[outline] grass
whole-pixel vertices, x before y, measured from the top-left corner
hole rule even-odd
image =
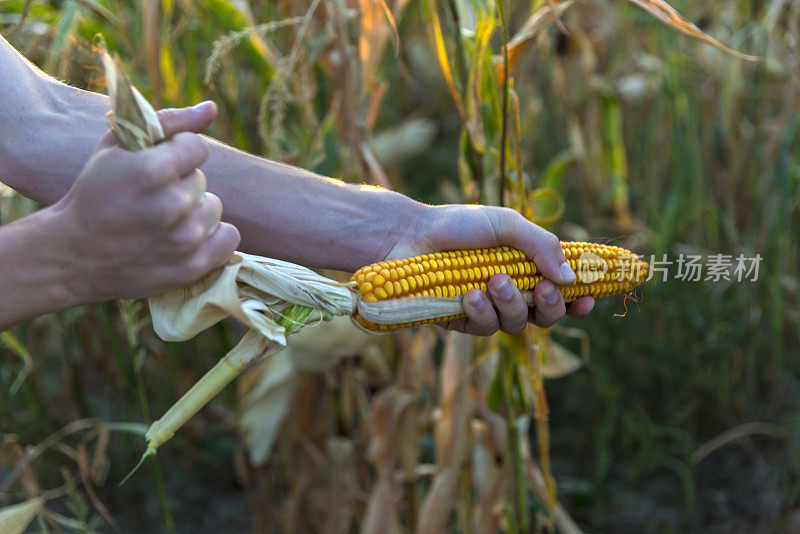
[[[758,282],[725,284],[680,282],[650,283],[623,320],[621,300],[599,302],[590,319],[568,323],[589,333],[592,361],[574,374],[546,382],[552,470],[563,507],[585,531],[727,532],[796,529],[799,471],[797,442],[800,395],[800,242],[800,80],[796,74],[800,56],[789,39],[799,31],[797,6],[774,3],[673,3],[675,8],[723,43],[764,57],[756,63],[742,61],[680,35],[631,4],[582,1],[562,15],[565,34],[554,25],[521,52],[510,74],[519,100],[519,136],[508,116],[506,168],[509,177],[525,176],[527,192],[548,184],[565,200],[565,213],[553,227],[562,236],[632,241],[643,254],[762,254]],[[34,368],[14,395],[9,390],[25,364],[10,347],[0,344],[0,506],[20,501],[31,491],[54,491],[38,530],[109,528],[100,510],[105,506],[123,532],[166,527],[165,514],[171,514],[177,532],[218,528],[313,531],[323,524],[365,525],[369,504],[380,505],[381,465],[405,473],[393,514],[408,531],[425,512],[441,438],[432,422],[449,369],[442,365],[448,344],[425,330],[379,339],[320,371],[297,371],[292,380],[292,418],[286,420],[266,466],[250,465],[235,428],[244,394],[226,390],[159,452],[161,474],[143,471],[119,489],[117,483],[140,455],[143,442],[135,427],[110,427],[106,446],[99,423],[65,436],[16,477],[20,447],[34,446],[77,420],[145,422],[163,412],[240,336],[233,324],[222,325],[187,343],[166,345],[154,337],[134,304],[105,303],[38,319],[11,331],[33,356]],[[351,84],[343,83],[341,28],[354,40],[365,29],[335,2],[321,3],[292,57],[298,23],[277,28],[275,21],[304,18],[311,3],[253,3],[249,14],[227,0],[164,3],[158,17],[123,0],[32,2],[25,26],[12,31],[25,2],[0,2],[4,34],[30,58],[69,83],[100,90],[100,80],[90,42],[98,30],[131,66],[134,81],[154,101],[176,107],[214,97],[222,110],[211,134],[238,147],[353,180],[380,181],[381,173],[369,168],[359,140],[396,132],[410,119],[429,118],[434,126],[430,142],[382,156],[382,172],[393,187],[426,202],[464,201],[488,191],[485,201],[497,201],[503,80],[493,80],[492,59],[501,49],[501,31],[495,30],[483,54],[469,36],[457,44],[449,3],[391,3],[400,39],[396,54],[387,31],[370,79],[358,79],[359,62],[353,58]],[[490,501],[490,493],[479,493],[472,455],[460,468],[454,509],[441,512],[451,532],[479,524],[473,512]],[[432,48],[430,9],[437,9],[454,81],[472,121],[467,135]],[[527,451],[505,449],[473,428],[468,441],[471,452],[490,451],[507,464],[480,472],[503,479],[511,462],[523,462]],[[494,342],[477,340],[469,380],[477,392],[486,391],[494,376]],[[508,409],[534,413],[530,386],[511,367],[505,394],[519,396],[495,407],[504,424]],[[255,23],[274,23],[262,32],[249,33],[220,58],[210,86],[202,82],[216,42]],[[528,482],[509,518],[525,507],[533,524],[546,524],[547,497]],[[375,413],[391,414],[399,448],[376,458]],[[538,4],[505,3],[509,34],[513,36]],[[0,223],[32,210],[30,202],[0,197]],[[478,82],[479,101],[468,102],[469,72],[479,61],[485,68]],[[508,183],[509,205],[526,205],[515,184]],[[536,425],[530,423],[527,447],[538,460]],[[161,38],[160,47],[142,47],[145,28]],[[579,345],[555,332],[552,338],[577,353]],[[83,454],[98,466],[95,473],[80,467]],[[397,388],[414,394],[415,403],[406,406]],[[477,411],[474,420],[494,421],[486,412]],[[283,87],[273,84],[277,72],[283,72]],[[379,16],[377,30],[390,26]],[[475,144],[482,133],[487,149]]]

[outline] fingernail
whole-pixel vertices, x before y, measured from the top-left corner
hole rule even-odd
[[[510,280],[505,280],[499,285],[494,288],[494,293],[502,299],[505,300],[511,300],[513,293]]]
[[[202,112],[213,106],[213,102],[209,100],[208,100],[197,104],[191,108],[195,111]]]
[[[212,228],[211,227],[207,233],[206,237],[209,237],[215,233],[219,227],[220,223],[219,220]]]
[[[481,311],[485,307],[485,303],[483,298],[481,294],[477,294],[472,296],[468,297],[468,304],[477,311]]]
[[[560,272],[562,277],[566,282],[570,284],[576,282],[576,275],[567,262],[563,262],[560,267]]]
[[[544,296],[546,303],[552,305],[556,303],[558,298],[558,292],[555,287],[551,287],[549,290],[545,291]]]

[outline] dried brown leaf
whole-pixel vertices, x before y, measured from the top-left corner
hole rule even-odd
[[[513,69],[523,50],[528,46],[536,41],[543,33],[548,28],[555,22],[559,20],[564,11],[575,4],[576,0],[567,0],[565,1],[556,3],[546,2],[538,9],[531,14],[522,27],[509,41],[507,45],[509,64],[509,72]],[[502,61],[502,53],[498,58]],[[502,64],[499,65],[502,71]]]
[[[473,55],[473,61],[469,77],[466,99],[466,112],[465,125],[469,133],[470,140],[476,151],[483,153],[488,150],[486,137],[483,122],[483,103],[484,99],[481,93],[483,75],[484,59],[490,40],[496,26],[493,15],[487,13],[484,17],[478,20],[476,27],[475,45],[476,49]]]
[[[687,36],[691,37],[714,47],[738,58],[749,61],[759,61],[760,57],[745,54],[732,49],[724,45],[705,33],[692,23],[683,17],[673,8],[667,3],[662,0],[630,0],[631,2],[645,10],[659,20]]]
[[[22,534],[25,530],[35,515],[42,507],[44,503],[44,499],[37,497],[15,505],[8,506],[4,508],[0,509],[0,531],[4,534]]]
[[[371,436],[368,455],[377,472],[377,481],[371,492],[361,530],[363,534],[399,532],[399,523],[397,507],[398,491],[394,475],[394,469],[398,452],[398,441],[401,437],[404,414],[416,401],[417,395],[396,386],[390,386],[382,391],[373,401],[369,427]]]
[[[525,470],[529,485],[540,500],[547,500],[547,492],[545,478],[540,468],[532,458],[525,458]],[[574,520],[560,503],[557,503],[551,512],[553,520],[558,532],[564,534],[583,534],[583,532]]]
[[[161,68],[161,0],[145,0],[141,3],[142,17],[142,21],[144,29],[143,41],[144,45],[145,65],[152,91],[155,106],[160,108],[162,104],[162,88],[163,84]]]
[[[546,379],[551,379],[560,378],[573,373],[581,367],[583,362],[581,358],[565,347],[552,340],[548,335],[545,339],[543,335],[539,339],[541,343],[544,343],[542,349],[544,353],[544,360],[541,365],[540,370],[542,377]]]
[[[440,415],[434,430],[437,467],[437,473],[422,504],[416,530],[419,534],[434,534],[448,531],[448,523],[454,504],[458,499],[457,490],[458,474],[466,455],[469,437],[469,426],[473,411],[469,396],[468,381],[472,367],[472,336],[455,332],[448,332],[441,371]]]
[[[328,490],[329,502],[326,508],[327,512],[324,522],[323,532],[337,534],[345,534],[351,532],[351,526],[355,519],[356,508],[359,497],[359,490],[357,476],[357,462],[355,446],[351,440],[339,437],[331,437],[326,440],[326,464],[330,472],[329,478],[330,484]]]
[[[108,452],[108,448],[110,441],[111,431],[106,427],[101,427],[100,429],[89,469],[91,478],[94,484],[101,484],[108,470],[109,463]]]
[[[434,48],[445,82],[460,115],[465,118],[465,111],[460,94],[456,88],[445,43],[440,20],[435,5],[432,5],[430,12],[431,22],[431,29],[433,36],[434,44]]]
[[[503,465],[506,454],[505,449],[495,440],[492,427],[485,421],[474,419],[472,423],[473,446],[471,462],[472,474],[476,496],[472,514],[473,529],[476,534],[492,534],[501,530],[502,504],[507,492],[510,479],[508,469],[504,469]]]
[[[401,532],[396,507],[397,502],[396,490],[391,480],[383,478],[380,478],[371,492],[360,530],[361,534],[392,534]]]
[[[373,85],[376,71],[388,38],[391,38],[396,55],[399,51],[400,42],[395,17],[402,12],[408,0],[400,0],[395,3],[394,10],[390,9],[385,0],[358,0],[359,15],[361,24],[358,45],[363,74],[362,79],[367,91]]]
[[[403,412],[411,406],[416,400],[416,394],[403,390],[396,386],[390,386],[382,391],[373,401],[370,422],[371,437],[368,455],[380,474],[389,474],[393,469],[397,449],[396,444]]]
[[[255,466],[263,465],[268,460],[274,444],[280,433],[301,378],[292,362],[292,349],[286,349],[265,360],[243,378],[239,425],[251,464]]]
[[[412,330],[408,329],[400,331],[397,337],[401,344],[401,351],[404,356],[400,361],[399,382],[404,388],[416,391],[426,386],[432,389],[436,386],[436,371],[433,356],[438,338],[436,331],[430,328],[421,328]]]
[[[118,532],[119,528],[109,511],[96,494],[92,478],[88,453],[84,443],[80,443],[77,447],[76,452],[76,456],[79,472],[84,489],[90,501],[99,514],[100,514],[113,531]]]

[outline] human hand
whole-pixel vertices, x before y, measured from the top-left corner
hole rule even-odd
[[[486,248],[505,245],[519,249],[534,261],[546,279],[537,284],[533,292],[535,307],[529,310],[520,293],[507,274],[497,274],[489,280],[487,294],[475,288],[464,295],[463,306],[468,318],[439,323],[442,327],[476,335],[491,335],[499,329],[507,333],[514,334],[521,332],[529,321],[541,327],[552,326],[566,314],[575,317],[585,317],[593,309],[594,299],[585,296],[567,305],[555,284],[568,285],[575,281],[575,274],[568,266],[558,238],[553,234],[530,222],[512,209],[484,206],[462,205],[447,205],[426,208],[419,217],[415,217],[405,234],[388,254],[386,259],[396,259],[434,252],[470,248]]]
[[[214,103],[205,103],[195,107],[170,111],[164,126],[169,139],[154,147],[135,153],[128,152],[118,147],[110,131],[105,134],[70,191],[52,208],[62,222],[64,241],[83,276],[77,289],[90,301],[151,296],[191,284],[227,261],[237,247],[240,238],[236,227],[221,222],[222,204],[216,196],[206,192],[206,178],[198,168],[210,154],[207,141],[191,131],[201,131],[208,127],[216,114]]]

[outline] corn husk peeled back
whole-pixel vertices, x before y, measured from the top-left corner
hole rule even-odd
[[[249,329],[240,342],[229,352],[148,430],[145,458],[173,436],[177,430],[248,366],[286,346],[286,337],[307,325],[341,315],[351,316],[359,326],[371,331],[382,331],[464,317],[462,297],[471,288],[486,290],[489,279],[498,272],[510,275],[529,305],[533,302],[532,289],[543,278],[532,261],[519,251],[505,247],[437,253],[373,264],[357,271],[349,282],[343,283],[324,277],[304,267],[287,262],[238,252],[225,264],[190,286],[150,298],[149,304],[154,330],[164,341],[185,341],[227,317],[234,317]],[[560,289],[567,301],[586,295],[600,297],[629,292],[644,281],[648,265],[624,248],[596,244],[563,242],[562,247],[572,268],[578,273],[578,283]],[[101,42],[100,49],[112,104],[108,120],[119,146],[131,151],[142,150],[164,140],[164,133],[156,113],[147,101],[132,85],[117,61],[110,56]],[[627,263],[627,275],[618,280],[614,272]]]

